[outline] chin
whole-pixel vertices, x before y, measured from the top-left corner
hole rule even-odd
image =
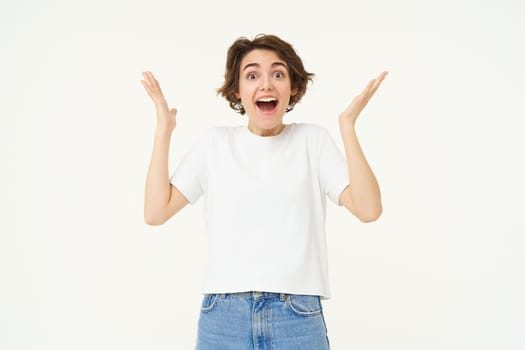
[[[280,120],[264,121],[261,122],[256,124],[259,128],[268,129],[273,129],[281,125],[282,123],[282,119],[278,119]]]
[[[256,117],[257,123],[262,125],[266,125],[272,127],[274,127],[281,124],[283,120],[284,115],[280,115],[277,113],[270,115],[262,115],[258,114]]]

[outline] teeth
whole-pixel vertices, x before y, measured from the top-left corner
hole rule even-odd
[[[261,102],[269,102],[276,101],[276,98],[270,97],[266,97],[268,98],[262,98],[256,101]]]

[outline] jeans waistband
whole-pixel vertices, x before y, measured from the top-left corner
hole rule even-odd
[[[222,298],[226,298],[228,296],[250,299],[271,298],[278,298],[282,301],[286,300],[289,294],[283,293],[268,292],[258,291],[249,291],[245,292],[225,293],[221,293],[217,294]]]

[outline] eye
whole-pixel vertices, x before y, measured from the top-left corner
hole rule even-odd
[[[256,74],[254,73],[249,73],[248,75],[247,73],[247,78],[248,80],[252,80],[256,79]]]
[[[273,77],[279,79],[285,78],[283,77],[285,76],[283,72],[279,71],[277,71],[273,73]]]

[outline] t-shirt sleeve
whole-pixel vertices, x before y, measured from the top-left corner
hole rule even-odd
[[[206,184],[208,148],[210,132],[208,131],[202,134],[192,146],[182,159],[170,177],[170,183],[180,191],[192,205],[205,193]]]
[[[319,169],[321,185],[324,192],[333,203],[340,206],[339,201],[340,195],[349,184],[347,163],[330,134],[323,128],[320,133],[319,141],[320,145],[320,154]]]

